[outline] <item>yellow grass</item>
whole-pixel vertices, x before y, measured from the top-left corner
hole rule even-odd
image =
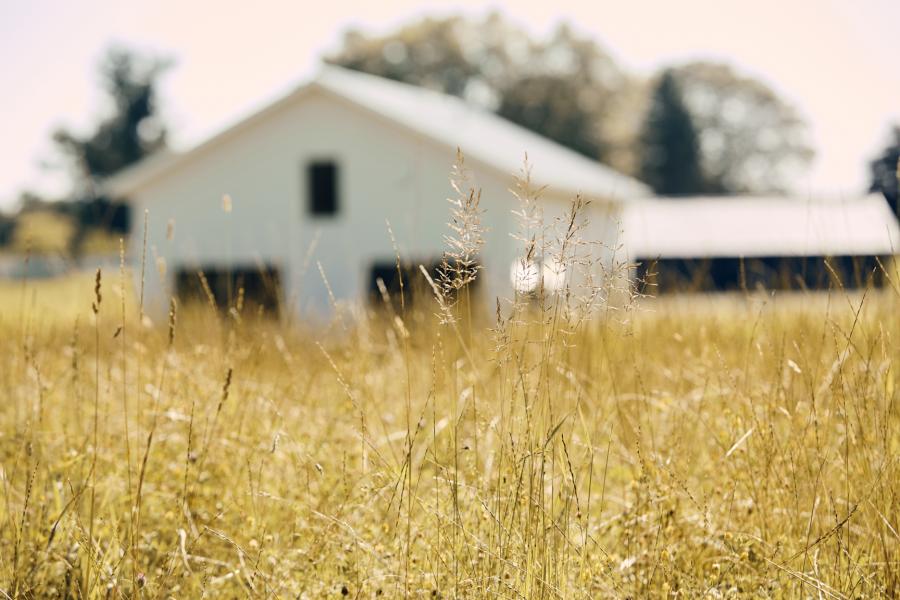
[[[40,255],[65,255],[68,251],[76,229],[75,225],[70,217],[48,211],[32,211],[24,212],[18,216],[12,247],[19,252],[30,252]]]
[[[235,596],[278,597],[331,594],[490,597],[700,596],[706,593],[784,597],[822,593],[823,597],[889,596],[898,592],[900,503],[898,499],[897,302],[883,293],[786,308],[768,308],[760,298],[696,313],[661,301],[631,314],[628,323],[602,318],[570,334],[549,324],[508,325],[502,338],[463,320],[461,338],[427,312],[408,317],[404,326],[376,318],[333,333],[289,334],[272,323],[213,319],[209,314],[179,319],[171,346],[166,330],[140,328],[129,304],[124,327],[114,293],[104,289],[99,319],[41,329],[34,313],[3,324],[0,377],[3,392],[0,586],[9,596],[129,597],[136,586],[147,597]],[[93,292],[80,296],[89,314]]]
[[[442,303],[393,301],[375,314],[337,319],[327,328],[300,332],[237,309],[227,316],[197,307],[179,311],[168,327],[141,325],[135,301],[121,302],[119,273],[104,273],[97,291],[92,282],[17,285],[0,292],[0,395],[0,596],[29,598],[354,597],[530,598],[669,597],[892,597],[900,593],[900,409],[898,405],[898,295],[890,290],[791,297],[751,294],[713,302],[655,301],[598,306],[589,316],[557,295],[501,305],[499,322],[467,311],[464,271],[436,283]],[[49,318],[41,285],[63,285],[79,313]]]
[[[76,318],[86,323],[91,314],[90,303],[84,301],[91,298],[94,282],[92,273],[79,273],[62,277],[25,280],[19,279],[0,279],[0,328],[7,332],[54,328],[63,328],[70,331]],[[114,295],[120,301],[120,288],[118,273],[113,273],[109,275],[116,278],[115,289],[110,289],[109,293]],[[134,301],[131,295],[131,283],[130,280],[125,290],[129,295],[129,309]]]

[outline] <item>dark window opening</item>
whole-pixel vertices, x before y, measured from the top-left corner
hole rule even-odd
[[[308,209],[310,214],[316,216],[332,216],[337,214],[339,208],[338,171],[337,164],[332,161],[317,161],[309,164],[307,168],[308,196]]]
[[[384,304],[384,292],[386,292],[395,309],[399,310],[400,306],[401,278],[402,277],[403,304],[409,308],[417,298],[434,298],[434,290],[419,268],[419,264],[424,265],[433,281],[440,287],[443,264],[442,260],[431,260],[402,265],[399,271],[395,261],[384,261],[376,262],[370,267],[368,287],[370,300],[376,307]],[[471,291],[476,293],[479,287],[480,277],[476,277],[469,285]],[[384,290],[380,289],[378,284],[379,280],[383,283]],[[450,268],[452,274],[453,267],[451,263]]]
[[[404,290],[404,293],[408,293],[412,280],[412,276],[415,272],[412,267],[402,267],[398,270],[396,263],[386,262],[376,262],[370,269],[368,290],[372,300],[377,302],[383,293],[378,283],[380,279],[384,289],[391,298],[399,297],[401,289],[401,277]]]
[[[253,311],[277,316],[280,308],[281,286],[280,270],[271,266],[226,269],[218,268],[192,269],[181,269],[177,271],[175,281],[177,297],[184,303],[198,302],[209,304],[211,295],[217,308],[222,309],[241,308],[242,312]]]
[[[652,295],[660,293],[754,290],[761,288],[769,290],[790,290],[827,289],[831,287],[860,288],[872,285],[880,288],[884,283],[883,273],[878,264],[879,256],[849,256],[821,257],[757,257],[744,259],[731,257],[689,258],[673,258],[641,260],[637,270],[638,291]]]

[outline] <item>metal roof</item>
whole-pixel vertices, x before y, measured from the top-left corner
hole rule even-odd
[[[111,192],[123,195],[158,176],[194,152],[211,145],[236,130],[250,126],[278,107],[294,102],[313,89],[323,90],[375,113],[401,126],[453,149],[460,148],[465,156],[510,176],[521,171],[526,152],[534,184],[565,193],[578,193],[610,199],[622,199],[651,195],[649,188],[634,179],[485,110],[452,96],[375,76],[332,66],[322,66],[316,78],[288,95],[185,153],[179,154],[168,152],[147,159],[108,180],[107,187]]]
[[[508,175],[521,171],[526,152],[535,183],[557,189],[614,198],[626,198],[651,195],[649,188],[636,180],[507,120],[453,96],[338,67],[323,67],[316,81],[320,85],[448,146],[460,148],[465,155],[490,165]]]
[[[700,197],[638,200],[625,206],[622,225],[624,245],[631,258],[759,257],[764,256],[851,256],[896,254],[900,246],[900,230],[897,219],[882,195],[872,194],[861,197],[838,199],[804,199],[780,196]]]

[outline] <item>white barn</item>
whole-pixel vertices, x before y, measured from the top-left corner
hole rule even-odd
[[[481,286],[486,300],[511,294],[510,267],[516,256],[512,210],[518,206],[510,190],[527,154],[534,184],[547,187],[542,195],[548,214],[562,212],[577,192],[592,200],[590,238],[611,243],[618,233],[622,201],[651,193],[639,182],[455,97],[327,65],[309,83],[187,152],[155,155],[107,181],[107,193],[130,201],[134,217],[130,256],[141,257],[143,212],[149,211],[148,262],[162,259],[166,267],[163,277],[147,277],[147,303],[165,306],[166,298],[201,269],[208,274],[266,269],[279,279],[282,303],[296,313],[327,312],[330,300],[316,263],[320,263],[336,299],[361,300],[371,291],[375,274],[394,263],[395,252],[385,222],[389,220],[404,259],[427,263],[438,260],[443,252],[451,191],[449,177],[458,147],[464,153],[467,166],[482,193],[483,220],[488,232],[481,260],[485,268]],[[231,198],[231,212],[222,210],[223,195]]]

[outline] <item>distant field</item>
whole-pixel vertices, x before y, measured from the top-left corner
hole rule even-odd
[[[397,303],[368,318],[343,317],[328,330],[303,334],[248,315],[217,317],[210,308],[181,310],[168,326],[140,327],[132,298],[123,321],[119,273],[103,274],[98,309],[92,276],[0,285],[0,388],[4,397],[0,418],[0,587],[9,597],[374,597],[738,597],[890,597],[900,593],[900,408],[897,379],[900,298],[889,289],[866,293],[647,300],[612,312],[600,305],[590,314],[550,297],[504,306],[502,322],[470,321],[463,304],[405,314]]]
[[[85,271],[73,273],[59,277],[23,279],[0,279],[0,324],[5,325],[16,323],[22,328],[27,321],[30,326],[39,328],[54,327],[72,328],[76,317],[85,321],[91,316],[91,301],[94,285],[94,272]],[[116,270],[105,275],[108,279],[104,287],[109,303],[121,304],[122,283],[120,273]],[[133,290],[133,282],[129,273],[124,287],[129,311],[137,310]]]

